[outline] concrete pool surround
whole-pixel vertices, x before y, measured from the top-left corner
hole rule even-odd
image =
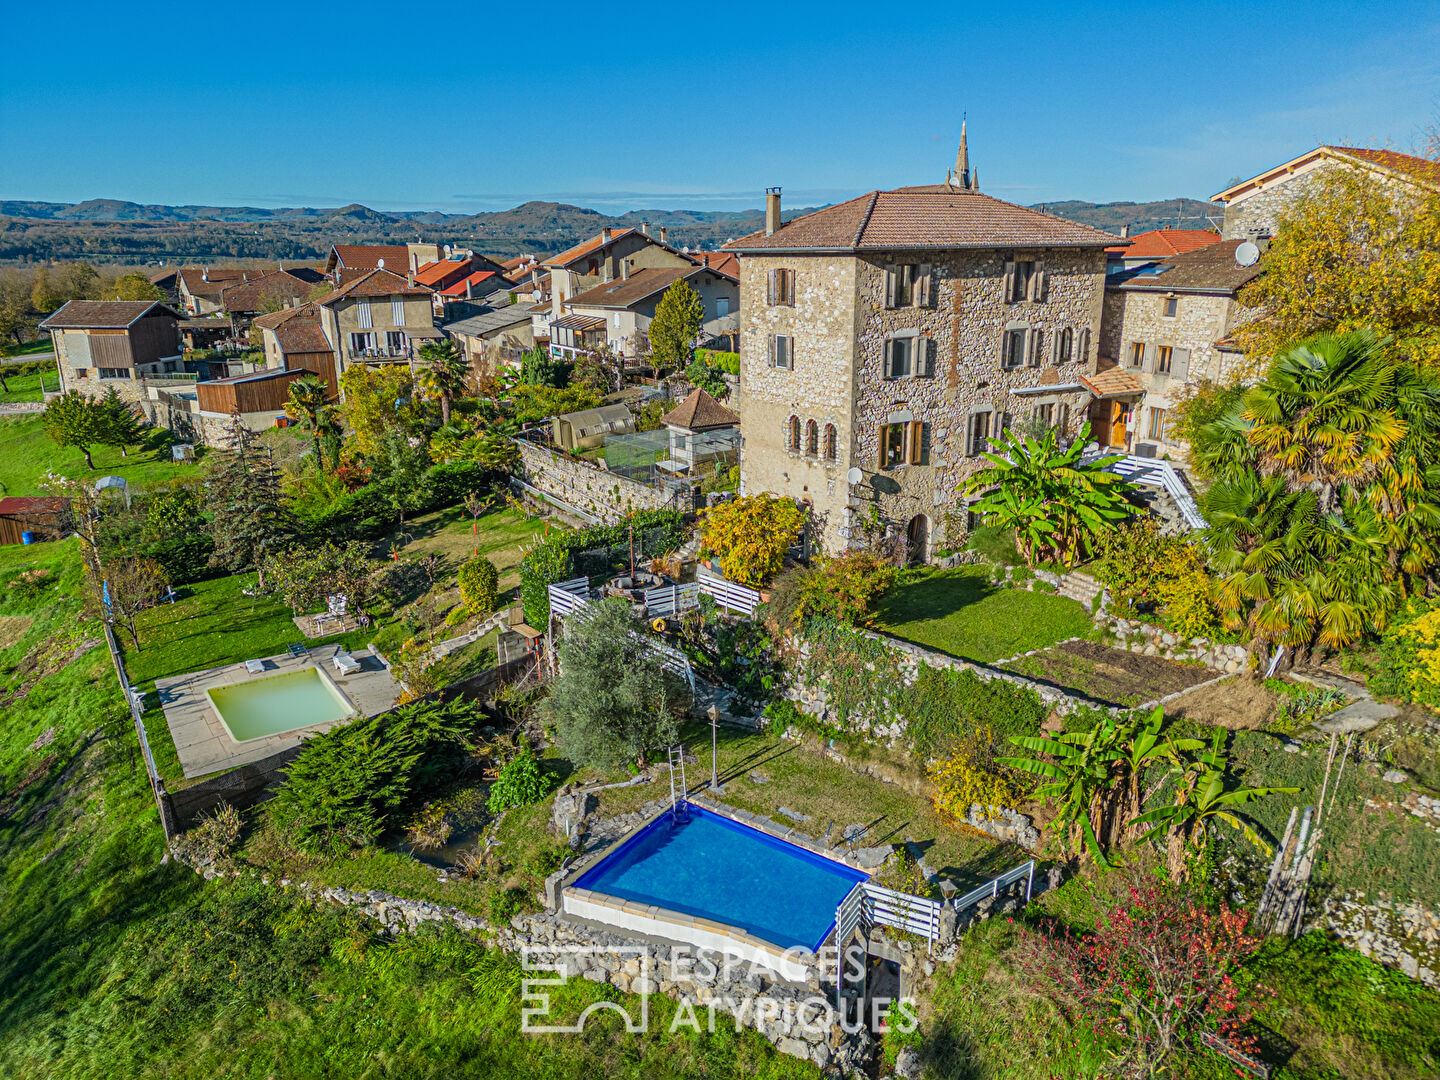
[[[714,919],[611,895],[578,885],[581,880],[596,875],[607,862],[627,849],[672,812],[667,806],[584,864],[568,869],[558,881],[554,897],[557,909],[573,917],[728,956],[765,968],[791,983],[813,976],[822,963],[819,951],[829,934],[813,949],[799,945],[782,946],[743,929]],[[788,844],[806,857],[826,860],[859,880],[868,878],[890,847],[838,852],[751,814],[727,807],[694,795],[688,801],[697,810],[759,834],[768,842]]]

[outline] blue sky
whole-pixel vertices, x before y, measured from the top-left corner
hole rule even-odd
[[[0,197],[67,201],[101,197],[160,203],[334,206],[357,201],[380,209],[498,210],[535,197],[604,209],[758,207],[763,186],[782,185],[788,207],[830,202],[871,188],[940,180],[953,156],[962,114],[968,112],[972,157],[986,191],[1017,202],[1201,197],[1324,141],[1409,149],[1440,114],[1440,7],[1431,2],[1207,4],[923,4],[385,4],[190,4],[144,11],[127,4],[12,5],[3,20],[11,45],[0,68]]]

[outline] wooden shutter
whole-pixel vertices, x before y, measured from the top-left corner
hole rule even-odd
[[[779,287],[779,277],[780,271],[773,269],[768,272],[767,299],[767,304],[773,306],[778,303]],[[773,365],[773,349],[772,351],[772,367]]]
[[[920,464],[922,458],[924,422],[916,420],[909,423],[909,433],[908,460],[910,464]]]
[[[768,366],[775,369],[777,360],[776,353],[776,335],[771,335],[768,340]]]
[[[1037,327],[1030,330],[1030,348],[1028,358],[1030,367],[1039,367],[1043,352],[1044,332],[1042,328]]]
[[[1155,348],[1153,344],[1145,344],[1143,347],[1141,369],[1143,372],[1150,373],[1154,372],[1155,354]]]
[[[1005,369],[1008,363],[1007,348],[1009,331],[1003,328],[1000,332],[999,365],[1002,370]]]
[[[1061,348],[1063,335],[1066,331],[1062,329],[1058,331],[1052,331],[1052,337],[1050,349],[1050,362],[1052,366],[1058,366],[1061,361]]]
[[[894,377],[894,349],[895,343],[894,339],[886,339],[883,344],[883,378],[890,379]]]
[[[1069,404],[1061,402],[1057,407],[1057,426],[1063,432],[1068,431],[1069,422],[1070,408]]]
[[[934,374],[931,364],[931,360],[933,353],[933,341],[928,335],[921,335],[915,339],[914,373],[916,377],[928,378]]]
[[[795,302],[796,273],[792,270],[781,270],[781,303],[786,305],[793,306]]]
[[[887,264],[885,271],[885,307],[890,308],[895,308],[897,304],[899,279],[897,268],[894,264]]]
[[[1172,352],[1170,373],[1172,378],[1181,381],[1187,379],[1190,354],[1190,349],[1173,348]]]
[[[915,305],[922,308],[929,308],[932,304],[932,281],[933,269],[932,264],[921,263],[918,268],[916,281],[914,285]]]
[[[878,461],[877,468],[883,470],[886,466],[886,436],[887,434],[886,425],[882,423],[878,427]]]
[[[1033,270],[1029,282],[1029,299],[1042,302],[1046,297],[1048,282],[1048,276],[1045,271],[1043,261],[1036,260],[1033,265]]]
[[[1003,298],[1006,303],[1015,300],[1015,260],[1005,260],[1003,279]]]

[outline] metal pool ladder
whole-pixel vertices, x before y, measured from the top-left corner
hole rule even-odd
[[[684,769],[684,748],[682,744],[671,748],[668,752],[670,775],[671,813],[672,821],[681,822],[689,819],[689,807],[686,797],[688,790]],[[676,777],[677,767],[679,772],[679,784],[677,792]]]

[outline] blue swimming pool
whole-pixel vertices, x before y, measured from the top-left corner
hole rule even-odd
[[[743,930],[780,947],[818,948],[832,930],[837,906],[855,884],[868,875],[691,804],[689,821],[675,823],[666,812],[574,882],[575,887],[704,918]]]

